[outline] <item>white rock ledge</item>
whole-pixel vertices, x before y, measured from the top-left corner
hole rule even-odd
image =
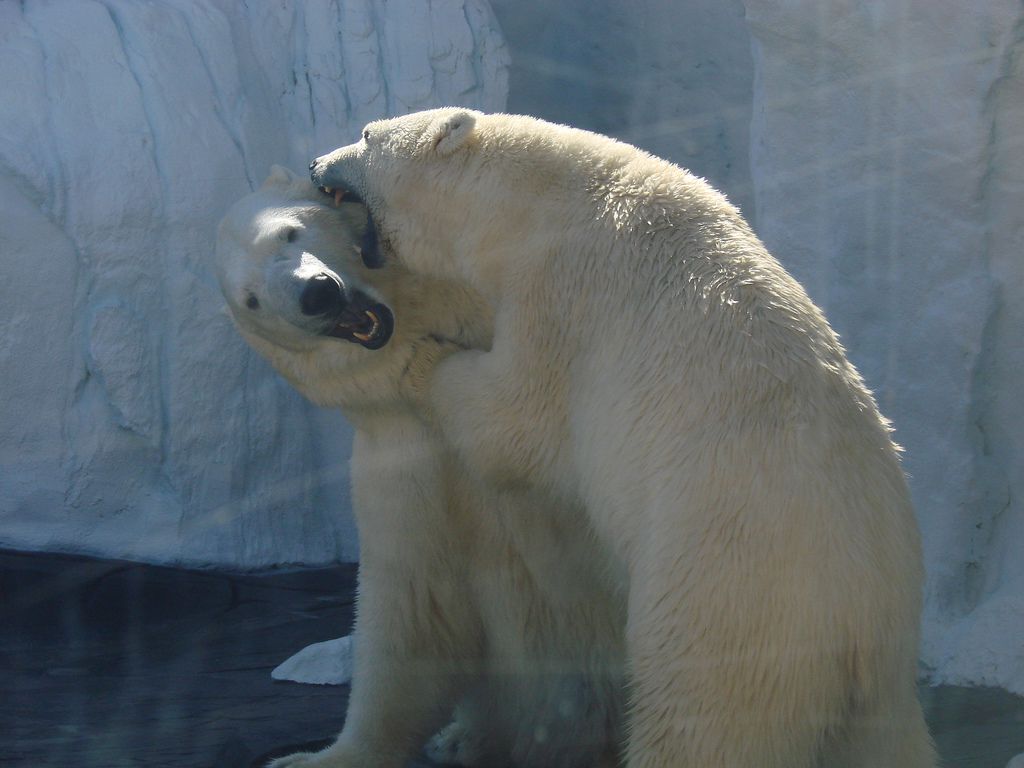
[[[351,683],[353,668],[353,637],[348,636],[309,645],[280,664],[270,673],[273,679],[309,684],[344,685]]]

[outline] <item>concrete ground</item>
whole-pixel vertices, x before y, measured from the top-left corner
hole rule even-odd
[[[0,552],[0,668],[5,676],[0,692],[0,766],[58,766],[62,768],[178,768],[249,768],[304,745],[318,746],[341,728],[348,689],[272,681],[269,670],[305,645],[346,634],[351,628],[355,571],[351,565],[310,571],[245,574],[185,570],[65,556]],[[1024,751],[1024,700],[1000,690],[943,686],[922,689],[929,720],[945,766],[961,768],[1004,768],[1010,758]]]

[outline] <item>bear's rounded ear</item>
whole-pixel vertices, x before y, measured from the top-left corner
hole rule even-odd
[[[474,113],[468,110],[458,110],[440,117],[433,123],[428,131],[430,145],[435,152],[443,156],[447,156],[464,146],[474,130],[476,119]]]
[[[261,189],[288,186],[296,180],[297,176],[290,170],[282,166],[276,164],[271,166],[270,174],[261,186]]]

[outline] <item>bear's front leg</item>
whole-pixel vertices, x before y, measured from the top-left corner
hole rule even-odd
[[[423,745],[427,738],[451,718],[453,705],[467,681],[476,674],[475,626],[471,632],[460,631],[465,623],[452,607],[458,586],[427,574],[400,569],[367,563],[365,556],[361,566],[353,684],[344,728],[335,743],[319,753],[297,753],[271,762],[271,768],[399,768]]]
[[[517,354],[512,344],[499,345],[496,340],[494,348],[487,352],[471,350],[452,355],[437,366],[430,388],[430,400],[439,428],[464,462],[471,467],[487,482],[500,488],[556,482],[565,470],[558,464],[566,459],[562,450],[567,419],[563,397],[565,370],[538,376],[537,361]]]
[[[467,575],[462,555],[468,546],[453,516],[459,515],[444,479],[450,474],[436,437],[425,432],[420,421],[397,419],[373,437],[357,432],[352,458],[353,498],[360,538],[360,563],[352,689],[344,728],[335,743],[321,752],[294,754],[272,762],[270,768],[399,768],[450,718],[459,695],[479,673],[482,631],[474,605],[467,595]]]
[[[404,590],[397,584],[385,585],[377,573],[361,575],[360,602],[359,615],[374,614],[368,621],[356,620],[356,667],[346,722],[337,742],[319,753],[292,755],[273,762],[271,768],[399,768],[422,746],[428,737],[451,718],[453,705],[466,681],[476,673],[475,651],[464,652],[458,638],[441,638],[425,624],[459,620],[451,615],[424,615],[431,603],[448,606],[454,584],[444,587],[437,584],[406,582]],[[390,572],[388,580],[404,581],[413,574]],[[436,594],[438,588],[449,592],[448,596]],[[443,647],[446,641],[453,641],[450,647]]]

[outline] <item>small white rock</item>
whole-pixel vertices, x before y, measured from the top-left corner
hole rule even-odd
[[[337,639],[312,644],[287,659],[270,673],[274,680],[284,680],[310,684],[343,685],[351,683],[353,663],[353,640],[351,635]]]

